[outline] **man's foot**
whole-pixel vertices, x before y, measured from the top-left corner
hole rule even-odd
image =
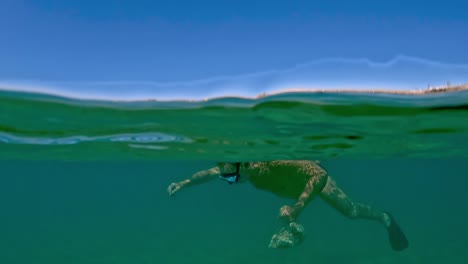
[[[384,213],[388,216],[389,224],[388,222],[387,229],[390,243],[394,251],[401,251],[405,249],[409,246],[409,243],[405,235],[402,230],[396,222],[392,215],[389,212]]]

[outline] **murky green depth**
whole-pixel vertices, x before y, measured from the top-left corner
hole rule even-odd
[[[378,224],[364,220],[348,220],[319,199],[313,201],[298,219],[305,228],[307,239],[297,248],[281,250],[267,248],[270,237],[280,226],[277,217],[279,206],[293,202],[256,189],[248,184],[228,185],[220,180],[182,191],[174,197],[169,197],[166,192],[167,185],[213,165],[211,162],[181,161],[145,162],[29,162],[23,161],[1,162],[0,193],[0,206],[2,213],[0,220],[0,263],[7,263],[256,263],[463,263],[467,258],[468,230],[466,226],[468,219],[466,161],[462,159],[391,159],[385,160],[327,160],[322,164],[352,198],[392,212],[406,232],[410,242],[410,248],[400,253],[393,252],[388,243],[385,230]]]

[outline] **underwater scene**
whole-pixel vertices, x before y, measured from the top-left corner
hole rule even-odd
[[[0,235],[0,263],[295,263],[466,263],[468,239],[468,177],[468,92],[464,89],[421,94],[358,92],[293,92],[254,98],[227,97],[196,101],[135,101],[131,102],[80,100],[43,94],[0,91]],[[343,192],[337,196],[348,197],[355,205],[347,214],[322,193],[310,198],[294,221],[298,228],[292,231],[281,210],[293,207],[297,199],[275,191],[275,177],[282,177],[284,185],[307,189],[307,184],[299,184],[295,175],[302,170],[283,171],[260,185],[246,182],[247,170],[259,162],[311,160],[323,177],[330,177],[323,188],[327,190],[331,177]],[[190,188],[179,188],[179,183],[210,172],[213,180]],[[358,219],[361,213],[371,207],[379,214],[392,217],[381,219]],[[290,244],[271,245],[283,230],[290,231]],[[237,164],[237,170],[218,171],[216,163]]]

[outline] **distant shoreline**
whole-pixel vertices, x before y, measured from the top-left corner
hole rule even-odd
[[[423,95],[439,93],[445,93],[463,91],[468,91],[468,83],[463,85],[450,86],[448,85],[444,86],[430,87],[426,89],[410,90],[401,90],[379,89],[289,89],[271,93],[264,93],[257,96],[256,98],[261,98],[268,97],[274,95],[284,94],[289,93],[301,93],[305,92],[310,93],[364,93],[385,94],[408,95]]]
[[[44,96],[58,97],[65,99],[90,101],[111,102],[201,102],[221,99],[226,98],[237,98],[251,100],[261,99],[272,96],[297,93],[311,93],[320,94],[324,93],[349,94],[363,94],[414,95],[416,96],[421,95],[438,94],[464,91],[468,91],[468,84],[454,85],[446,84],[448,85],[429,87],[425,89],[410,90],[374,89],[365,88],[361,89],[349,89],[345,88],[341,89],[300,88],[293,88],[270,92],[265,92],[257,95],[249,96],[235,95],[229,94],[196,99],[192,98],[187,98],[183,99],[179,98],[169,99],[145,98],[136,99],[108,98],[102,98],[90,96],[79,96],[58,92],[35,91],[8,89],[0,88],[0,92],[11,92],[27,94],[36,94]]]

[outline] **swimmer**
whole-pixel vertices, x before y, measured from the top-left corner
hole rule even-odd
[[[291,205],[283,205],[279,211],[279,216],[287,221],[292,226],[297,226],[295,221],[310,201],[318,195],[330,205],[350,219],[367,219],[379,222],[387,229],[391,247],[397,252],[408,248],[408,241],[402,230],[390,213],[381,211],[366,204],[354,202],[338,187],[336,183],[317,162],[296,160],[278,160],[280,161],[260,162],[227,163],[219,162],[216,167],[198,172],[191,177],[180,182],[170,184],[167,190],[172,195],[184,188],[208,182],[214,179],[219,178],[230,184],[249,182],[256,188],[271,192],[282,197],[290,198],[296,201]],[[277,233],[272,240],[271,247],[281,247],[281,243],[272,245],[275,239],[279,239]],[[285,229],[281,229],[281,234],[285,233]],[[294,242],[287,245],[293,246]]]

